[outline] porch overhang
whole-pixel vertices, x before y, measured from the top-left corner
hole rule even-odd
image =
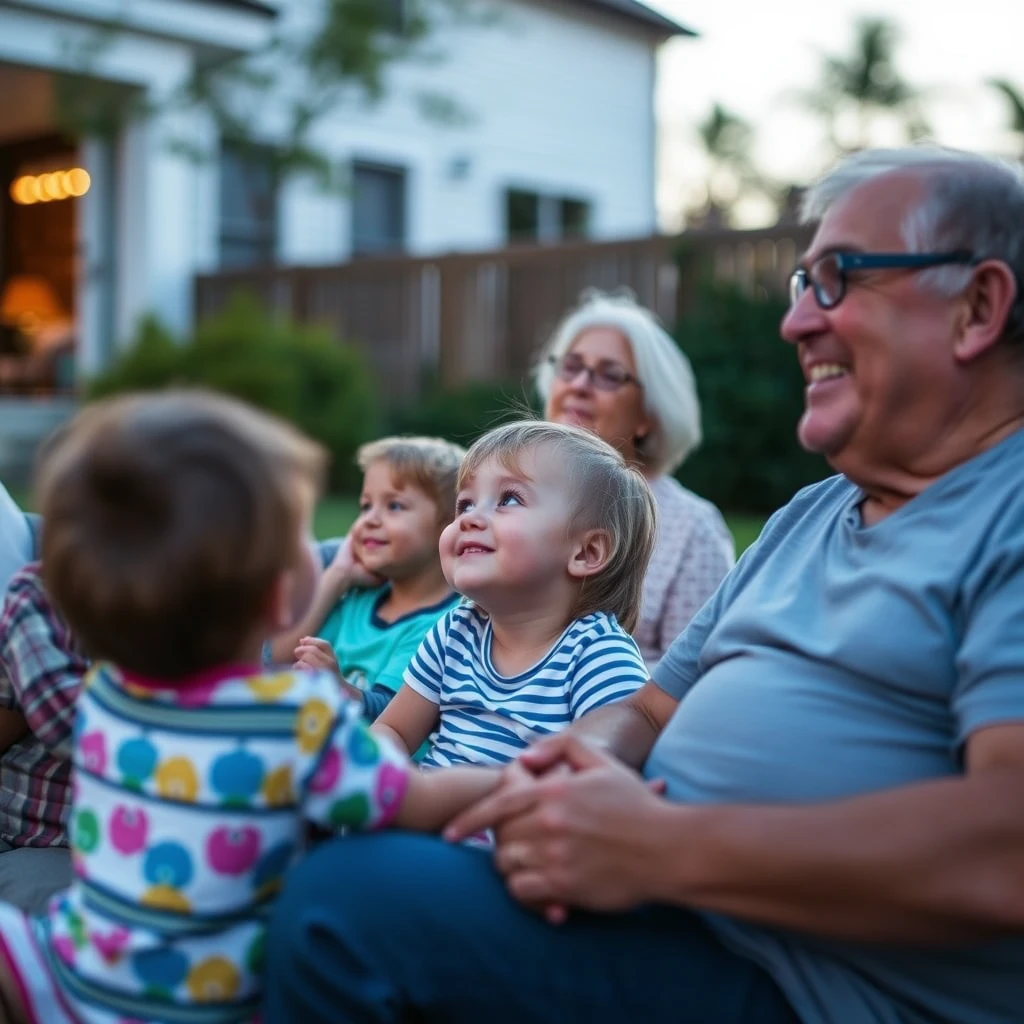
[[[122,38],[184,45],[198,54],[242,54],[257,50],[268,40],[276,18],[277,6],[263,0],[132,0],[127,4],[120,0],[0,0],[0,15],[8,28],[0,39],[0,59],[17,59],[17,53],[6,54],[7,44],[16,44],[30,33],[37,39],[48,39],[57,50],[72,51],[86,39],[101,40],[106,32],[111,39]],[[44,63],[52,67],[65,63],[56,59]],[[26,55],[25,64],[41,63]]]

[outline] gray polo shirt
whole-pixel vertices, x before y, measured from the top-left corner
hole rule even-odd
[[[962,744],[973,732],[987,725],[1024,720],[1024,430],[949,473],[876,526],[864,527],[859,514],[860,491],[840,476],[805,489],[770,520],[760,538],[668,652],[654,674],[656,684],[682,702],[651,753],[645,773],[666,778],[670,798],[690,802],[795,803],[832,800],[962,773]],[[1008,1024],[1024,1020],[1024,937],[962,948],[916,950],[819,940],[709,914],[724,941],[767,967],[807,1024],[886,1022]]]

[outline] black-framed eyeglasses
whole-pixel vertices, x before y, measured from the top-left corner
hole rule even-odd
[[[601,360],[595,366],[588,365],[578,353],[569,352],[560,357],[554,355],[548,356],[548,362],[553,365],[557,376],[566,383],[576,380],[581,373],[585,373],[590,385],[601,391],[612,392],[630,384],[639,384],[638,379],[619,363],[613,360]]]
[[[808,265],[796,267],[790,278],[790,303],[794,306],[810,287],[817,303],[824,310],[834,309],[844,299],[847,289],[847,279],[850,272],[887,269],[901,269],[915,271],[942,265],[955,264],[969,265],[976,262],[972,253],[964,250],[942,253],[886,253],[830,252],[824,254]]]

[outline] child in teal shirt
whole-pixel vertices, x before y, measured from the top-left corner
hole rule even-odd
[[[406,667],[435,622],[459,601],[442,574],[438,548],[440,534],[454,517],[455,483],[464,450],[439,438],[385,438],[362,447],[356,457],[364,476],[359,515],[350,532],[323,573],[310,611],[296,629],[273,642],[271,652],[274,662],[292,662],[298,668],[328,668],[338,673],[346,691],[362,700],[366,716],[375,720],[400,687]]]

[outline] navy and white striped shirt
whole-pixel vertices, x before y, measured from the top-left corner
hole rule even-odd
[[[592,613],[570,623],[548,654],[526,672],[509,678],[498,673],[491,660],[492,629],[488,615],[469,602],[450,610],[428,633],[404,674],[404,682],[416,692],[439,707],[440,726],[422,763],[428,766],[445,766],[463,763],[488,764],[508,762],[539,737],[557,732],[589,710],[628,697],[648,681],[649,673],[634,641],[608,613]]]

